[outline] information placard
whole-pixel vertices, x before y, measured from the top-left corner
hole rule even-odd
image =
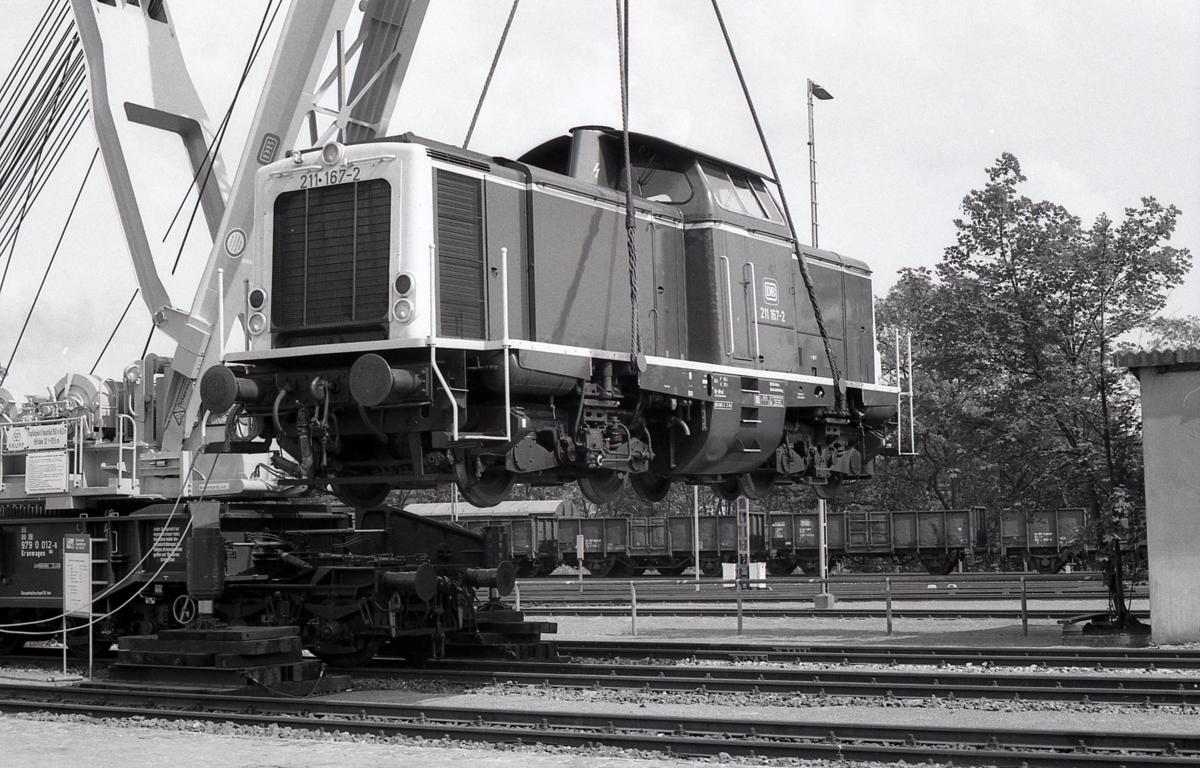
[[[50,493],[60,493],[67,491],[67,480],[68,458],[66,451],[40,451],[26,454],[25,492],[29,494]]]
[[[90,537],[86,534],[67,534],[63,540],[63,585],[64,615],[90,617],[92,600],[92,562]]]
[[[67,447],[67,426],[64,422],[59,424],[39,425],[11,426],[4,428],[4,443],[6,452],[18,452],[62,449]]]

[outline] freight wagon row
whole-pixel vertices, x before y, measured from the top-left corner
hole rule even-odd
[[[1028,518],[978,509],[965,510],[856,511],[828,513],[826,527],[829,563],[877,560],[907,564],[919,561],[930,574],[949,574],[961,561],[989,559],[1013,568],[1031,567],[1043,573],[1055,573],[1073,558],[1083,558],[1090,549],[1082,544],[1086,516],[1083,508],[1065,508],[1037,513]],[[622,517],[582,517],[571,501],[512,501],[482,510],[467,504],[410,504],[405,509],[437,520],[451,520],[477,533],[485,526],[499,525],[507,531],[519,577],[548,575],[562,564],[578,567],[582,542],[582,564],[594,576],[631,577],[652,569],[665,576],[676,576],[693,565],[697,534],[692,516]],[[770,576],[790,575],[798,567],[807,575],[819,574],[818,514],[814,511],[795,512],[750,512],[741,528],[733,514],[698,517],[699,568],[704,575],[720,575],[722,563],[737,562],[739,551],[749,551],[752,560],[766,562]]]

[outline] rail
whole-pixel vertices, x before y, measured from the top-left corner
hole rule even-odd
[[[1107,607],[1107,592],[1100,582],[1081,582],[1025,576],[974,583],[893,576],[847,580],[828,578],[755,579],[740,577],[706,580],[698,584],[689,578],[622,580],[589,578],[585,596],[584,577],[560,579],[518,580],[513,595],[516,609],[538,614],[579,613],[586,605],[589,615],[629,616],[630,633],[637,636],[639,621],[651,615],[734,616],[738,634],[744,634],[746,617],[856,617],[883,619],[887,636],[895,632],[895,619],[966,616],[1008,618],[1020,622],[1022,635],[1030,635],[1030,620],[1061,622],[1064,617],[1102,613]],[[854,608],[823,609],[815,607],[817,594],[833,594],[841,602]],[[1142,588],[1136,597],[1144,603],[1149,594]],[[1067,607],[1049,607],[1049,603],[1068,603]]]

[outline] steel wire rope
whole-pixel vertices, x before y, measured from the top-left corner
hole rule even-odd
[[[73,38],[70,47],[53,61],[47,60],[43,62],[41,70],[31,83],[11,121],[7,119],[16,101],[10,102],[0,120],[4,127],[0,140],[0,190],[9,189],[5,184],[14,169],[24,169],[33,135],[45,121],[47,113],[52,111],[51,94],[64,83],[71,84],[71,94],[68,101],[79,97],[83,92],[84,67],[82,54],[75,50],[77,40]],[[61,47],[65,35],[56,50]],[[30,108],[31,99],[35,104]]]
[[[812,279],[807,267],[805,256],[801,251],[783,186],[767,141],[763,127],[753,103],[748,86],[733,46],[732,41],[719,7],[718,0],[711,0],[730,58],[735,70],[772,174],[774,183],[778,186],[781,203],[791,239],[796,250],[797,261],[827,358],[830,366],[834,392],[834,411],[841,416],[845,411],[844,399],[841,390],[841,377]]]
[[[204,173],[204,179],[198,186],[198,198],[202,195],[207,184],[229,121],[241,90],[247,78],[251,67],[265,41],[264,23],[268,33],[282,4],[282,0],[268,0],[253,43],[251,55],[244,67],[233,97],[201,160],[162,238],[162,242],[165,242],[184,207],[193,187],[196,187],[201,174]],[[271,12],[271,3],[275,1],[275,11]],[[270,13],[270,21],[266,20]],[[194,208],[192,216],[196,216]]]
[[[0,146],[4,146],[3,164],[0,168],[0,188],[9,191],[5,201],[6,207],[20,186],[19,182],[15,184],[8,184],[14,174],[26,179],[31,173],[27,165],[31,144],[35,155],[43,149],[48,137],[44,136],[42,141],[35,143],[35,134],[54,128],[57,116],[66,108],[61,106],[78,97],[79,89],[75,86],[66,100],[61,100],[61,91],[71,81],[70,73],[64,70],[70,63],[64,59],[53,71],[53,79],[47,82],[44,89],[28,95],[39,97],[30,108],[28,98],[23,102],[21,115],[8,126],[4,137],[0,139]],[[18,133],[8,140],[14,130]]]
[[[0,386],[5,381],[17,353],[60,249],[63,240],[69,227],[98,155],[98,147],[94,152],[74,199],[40,282],[15,342],[7,364],[0,372]]]
[[[54,79],[46,84],[48,90],[53,89],[52,93],[42,94],[32,111],[26,111],[20,132],[16,139],[18,147],[23,148],[30,146],[39,130],[43,134],[34,151],[32,170],[28,166],[28,150],[7,151],[9,147],[0,142],[3,152],[0,156],[9,158],[5,171],[0,174],[0,188],[4,193],[2,201],[6,219],[12,219],[12,202],[22,187],[22,183],[6,184],[15,170],[20,170],[22,180],[32,178],[35,182],[25,187],[25,202],[17,213],[18,220],[23,217],[31,203],[30,193],[36,186],[43,156],[48,145],[55,144],[50,154],[55,156],[61,147],[61,133],[55,131],[62,122],[62,116],[72,109],[72,103],[79,100],[82,82],[82,57],[76,51],[72,65],[70,49],[55,69]],[[62,92],[70,84],[72,93],[62,100]],[[15,123],[9,126],[8,134],[16,127]],[[10,240],[6,232],[5,244]],[[0,278],[0,288],[4,284]]]
[[[636,366],[640,367],[640,360],[642,353],[642,342],[640,330],[640,311],[637,278],[636,220],[633,196],[633,181],[629,132],[629,0],[624,0],[624,8],[621,0],[614,0],[616,11],[621,110],[622,116],[622,140],[625,181],[625,221],[631,306],[631,353]]]
[[[15,106],[18,115],[23,111],[29,100],[39,89],[47,73],[52,69],[55,58],[55,53],[46,54],[46,49],[53,37],[47,37],[37,51],[38,63],[31,62],[31,66],[25,72],[20,85],[13,91],[14,97],[0,114],[0,123],[4,122],[13,111]],[[58,42],[55,46],[56,53],[70,37],[73,28],[72,24],[58,34]],[[30,77],[36,64],[40,63],[40,68],[36,77]],[[12,127],[9,127],[0,137],[0,141],[4,141]],[[17,106],[17,100],[23,92],[25,97],[20,99],[20,106]]]
[[[48,159],[47,164],[54,167],[61,158],[65,144],[64,137],[74,134],[82,120],[81,114],[87,111],[86,97],[77,92],[70,97],[71,101],[58,112],[59,118],[51,127],[51,134],[42,145],[44,154]],[[4,211],[0,218],[0,229],[5,230],[3,241],[6,245],[16,219],[20,214],[20,210],[12,206],[13,200],[22,193],[23,184],[17,182],[0,191],[0,211]],[[33,180],[24,188],[27,195],[30,188],[35,190],[32,201],[36,199],[36,195],[49,179],[50,173],[41,173],[42,164],[39,160],[38,165],[25,171],[24,178]],[[18,156],[13,160],[14,164],[24,165],[28,161],[26,156]]]
[[[17,77],[17,73],[22,69],[36,40],[41,37],[43,30],[49,26],[49,18],[54,6],[48,5],[28,38],[17,58],[14,62],[0,87],[0,103],[5,99],[9,91],[23,82],[22,78]],[[66,13],[68,6],[64,4],[59,7],[60,17]]]
[[[517,10],[519,0],[513,0],[512,5],[495,52],[479,98],[462,145],[463,149],[467,149],[472,137],[485,100],[488,93]]]
[[[0,276],[0,290],[3,289],[11,264],[16,241],[20,233],[23,222],[28,213],[28,209],[36,202],[52,174],[65,154],[66,147],[75,136],[80,128],[87,113],[86,105],[78,105],[81,112],[72,118],[74,125],[65,137],[61,135],[56,138],[55,148],[49,153],[54,156],[47,173],[38,175],[34,183],[26,188],[26,198],[21,209],[15,216],[0,242],[0,250],[8,249],[8,255],[3,272]],[[34,171],[41,168],[42,163],[40,157]]]
[[[70,118],[70,125],[66,132],[55,137],[55,147],[49,154],[53,156],[53,161],[49,162],[47,172],[39,174],[33,185],[27,190],[31,206],[39,199],[41,193],[66,153],[66,148],[81,128],[88,113],[86,105],[81,104],[76,106],[77,113]],[[0,252],[8,247],[14,240],[19,231],[18,224],[22,218],[18,213],[13,213],[4,219],[9,222],[3,236],[0,236]]]
[[[94,374],[101,361],[124,321],[135,300],[140,292],[140,288],[135,288],[121,315],[107,339],[89,372],[89,375]]]
[[[8,255],[3,272],[0,275],[0,292],[2,292],[11,264],[16,241],[19,235],[21,226],[32,204],[31,193],[35,186],[31,185],[27,187],[25,198],[18,216],[15,229],[9,240],[8,249]],[[34,157],[34,167],[32,173],[35,177],[41,165],[43,153],[45,149],[45,143],[49,138],[51,130],[55,124],[54,122],[47,122],[43,143],[39,144]],[[52,104],[56,103],[60,96],[65,83],[61,81],[52,98]],[[76,44],[79,38],[74,38]]]

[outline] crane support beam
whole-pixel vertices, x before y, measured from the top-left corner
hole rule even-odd
[[[369,0],[365,8],[360,33],[362,44],[352,85],[349,118],[342,127],[349,143],[365,141],[385,135],[429,5],[429,0]]]
[[[180,133],[185,143],[203,144],[212,136],[207,117],[184,62],[170,17],[161,5],[153,14],[136,5],[111,5],[93,0],[70,0],[88,66],[92,116],[99,146],[143,300],[156,326],[177,341],[195,344],[203,337],[203,328],[189,321],[188,314],[174,307],[157,270],[130,172],[121,132],[111,104],[124,101],[129,120]],[[204,199],[211,234],[216,228],[215,216],[220,212],[224,173],[219,160],[213,160],[212,189]],[[143,47],[146,60],[136,62],[136,67],[121,66],[120,53]],[[101,28],[107,34],[121,34],[121,44],[114,47],[114,59],[108,60]],[[150,102],[140,105],[126,100],[131,97]]]

